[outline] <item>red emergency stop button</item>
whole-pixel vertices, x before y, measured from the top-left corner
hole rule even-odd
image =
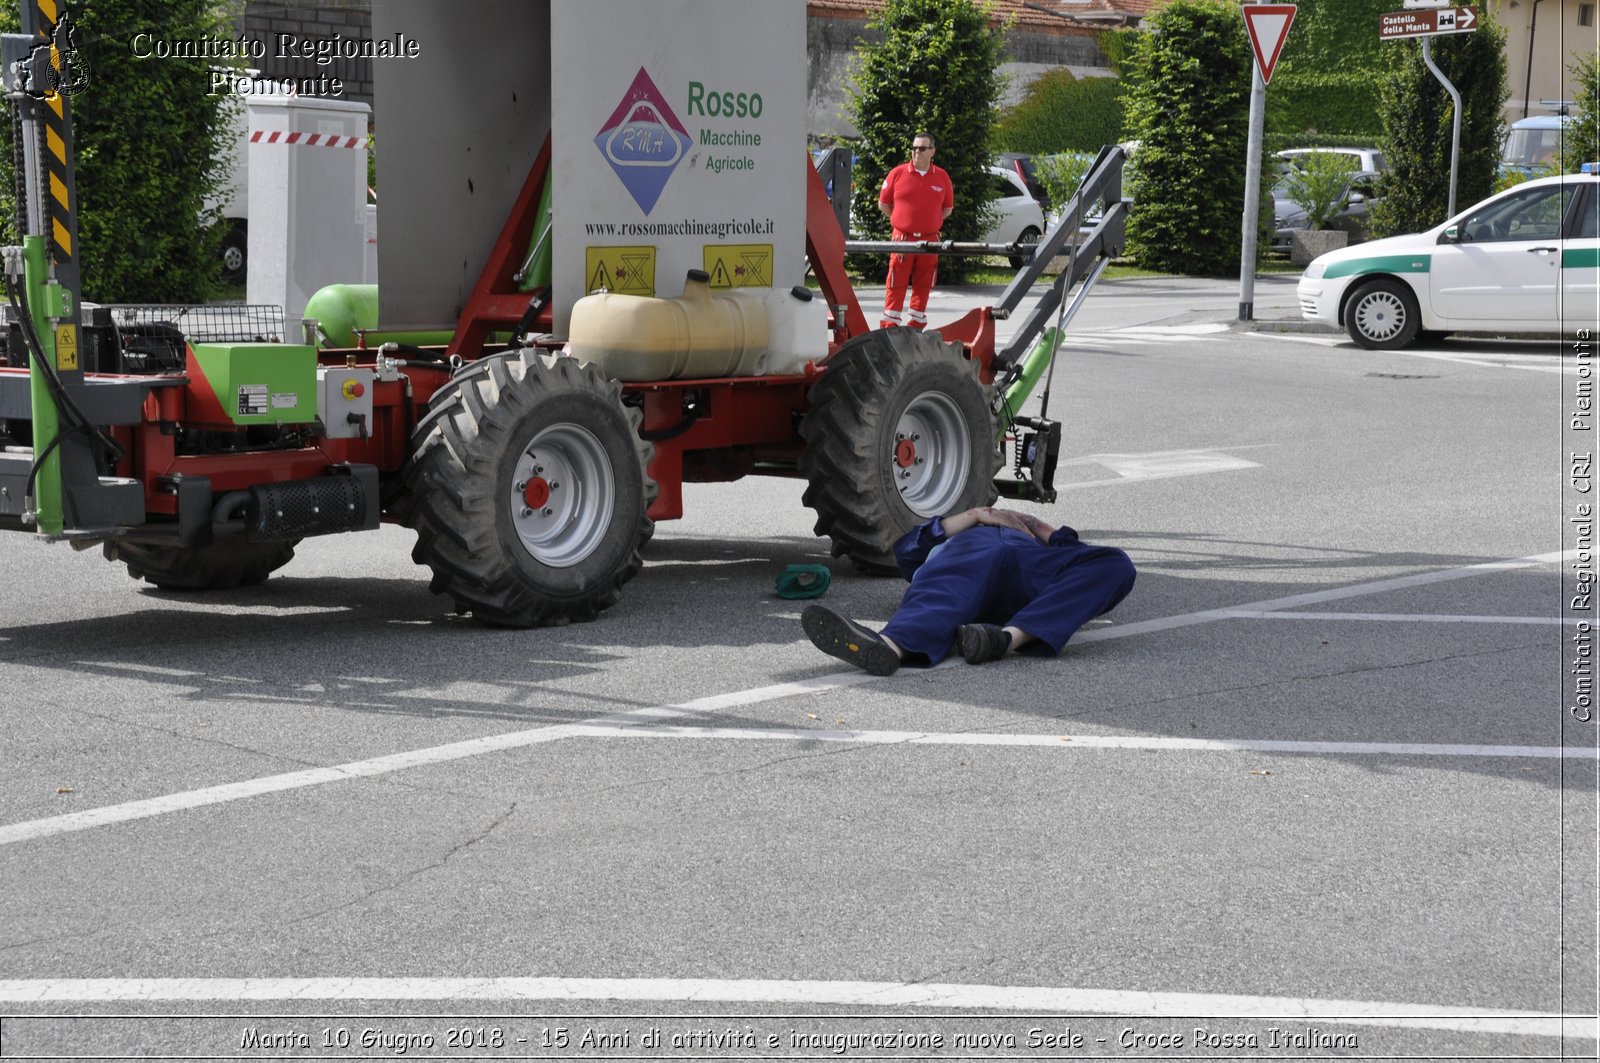
[[[353,400],[364,395],[365,389],[362,383],[353,379],[347,379],[342,386],[342,396],[348,400]]]

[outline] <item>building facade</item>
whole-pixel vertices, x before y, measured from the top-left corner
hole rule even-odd
[[[1524,117],[1555,113],[1555,107],[1541,104],[1540,100],[1577,100],[1578,84],[1570,69],[1575,55],[1600,50],[1600,23],[1596,0],[1489,0],[1498,23],[1506,29],[1506,52],[1510,98],[1504,111],[1508,123]]]

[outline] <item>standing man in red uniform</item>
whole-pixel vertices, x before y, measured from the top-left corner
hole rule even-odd
[[[933,164],[934,140],[930,134],[920,131],[913,137],[911,161],[888,172],[879,196],[879,208],[891,222],[893,241],[938,240],[944,220],[954,210],[953,190],[948,172]],[[927,325],[926,308],[937,270],[937,256],[928,254],[896,254],[890,256],[884,309],[879,328],[904,325],[921,330]],[[908,284],[911,290],[909,311],[901,318]]]

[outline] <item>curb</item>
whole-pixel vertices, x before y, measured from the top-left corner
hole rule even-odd
[[[1343,335],[1342,329],[1320,322],[1290,319],[1257,319],[1249,321],[1231,321],[1227,323],[1230,330],[1237,332],[1292,333],[1305,334]]]

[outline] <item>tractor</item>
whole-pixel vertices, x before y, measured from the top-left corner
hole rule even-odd
[[[384,129],[382,283],[367,312],[312,299],[300,337],[189,327],[188,311],[142,319],[80,302],[68,55],[50,0],[26,0],[22,33],[3,38],[4,83],[24,155],[23,246],[4,250],[10,333],[0,377],[0,527],[93,547],[156,587],[194,591],[255,585],[290,561],[300,539],[401,523],[417,532],[413,558],[432,571],[431,589],[490,626],[533,627],[591,620],[618,600],[658,522],[683,516],[682,484],[762,475],[798,478],[833,552],[868,570],[892,569],[892,543],[916,522],[1008,495],[1051,501],[1061,425],[1020,411],[1059,349],[1063,327],[1123,240],[1120,150],[1103,151],[1074,199],[996,303],[929,330],[870,328],[845,273],[844,180],[829,194],[814,165],[798,158],[804,132],[803,5],[493,1],[475,5],[468,25],[454,6],[399,0],[374,7],[374,37],[405,31],[420,47],[377,68],[377,123]],[[923,253],[1018,253],[1018,248],[928,243],[896,248]],[[995,324],[1039,296],[1006,348],[996,350]],[[1065,258],[1060,284],[1039,285],[1046,264]]]

